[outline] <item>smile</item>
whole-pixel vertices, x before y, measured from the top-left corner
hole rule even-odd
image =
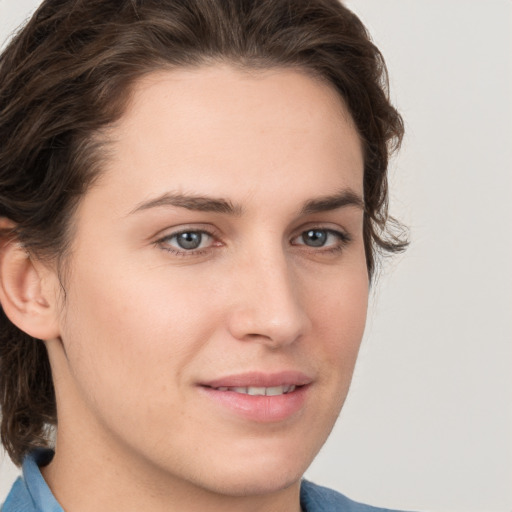
[[[247,374],[221,378],[216,381],[202,384],[198,388],[201,393],[215,409],[227,413],[229,417],[233,416],[257,423],[272,423],[288,421],[294,417],[299,418],[299,413],[305,406],[308,398],[312,393],[312,379],[304,375],[295,372],[274,375],[256,374]]]
[[[246,387],[230,387],[222,386],[214,389],[218,391],[231,391],[237,393],[248,395],[257,396],[278,396],[292,392],[296,389],[296,385],[281,385],[283,386],[261,387],[250,386]]]

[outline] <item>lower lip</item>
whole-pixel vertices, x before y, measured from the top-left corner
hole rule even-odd
[[[257,422],[266,423],[283,421],[295,415],[303,408],[309,387],[307,384],[296,388],[294,391],[284,394],[276,396],[251,395],[230,391],[220,391],[216,389],[203,386],[199,388],[209,398],[225,408],[246,419]]]

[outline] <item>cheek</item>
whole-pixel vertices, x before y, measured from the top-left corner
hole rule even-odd
[[[156,389],[175,384],[197,350],[208,337],[213,323],[214,313],[209,311],[211,301],[199,304],[197,287],[167,279],[163,273],[118,272],[112,268],[106,283],[107,276],[91,271],[81,273],[88,279],[76,280],[70,284],[63,338],[73,372],[78,380],[83,382],[83,386],[108,398],[108,389],[114,394],[120,390],[129,390],[133,396],[144,400],[144,396],[151,386],[153,394]]]
[[[355,364],[365,327],[368,302],[368,281],[366,267],[361,267],[345,274],[324,287],[324,291],[316,296],[315,304],[310,305],[313,312],[315,334],[312,340],[323,340],[322,351],[318,348],[326,368],[332,369],[336,376],[331,376],[340,386],[348,388]]]

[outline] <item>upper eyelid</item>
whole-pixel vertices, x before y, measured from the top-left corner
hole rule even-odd
[[[163,235],[158,237],[155,241],[156,244],[162,244],[184,233],[199,233],[202,235],[206,235],[211,238],[212,243],[219,240],[219,237],[215,235],[215,234],[208,230],[202,229],[184,229],[182,230],[174,231],[168,234]],[[187,250],[183,249],[178,249],[191,253],[197,250],[204,250],[209,249],[208,248],[198,249],[200,248]]]
[[[300,235],[305,232],[312,230],[322,230],[327,231],[334,234],[339,234],[348,238],[351,237],[349,230],[339,225],[333,225],[333,223],[312,222],[300,226],[293,231],[294,235],[291,237],[294,238]]]
[[[352,236],[346,230],[324,227],[317,225],[313,225],[308,228],[303,227],[288,239],[292,245],[300,246],[304,246],[315,251],[320,251],[327,248],[332,248],[332,246],[343,246],[352,241]],[[219,242],[219,236],[216,236],[211,230],[196,228],[186,228],[186,227],[171,232],[158,238],[155,242],[156,245],[162,245],[166,243],[170,246],[172,245],[167,241],[184,233],[191,232],[205,234],[211,238],[211,242],[207,247],[191,249],[188,250],[183,248],[176,247],[170,252],[176,252],[192,255],[210,250],[215,246],[215,242]],[[307,231],[316,229],[324,231],[338,238],[338,243],[325,246],[311,247],[306,244],[293,242]]]
[[[223,238],[223,232],[214,226],[206,224],[198,224],[194,225],[184,225],[164,228],[151,237],[154,239],[164,239],[184,233],[189,232],[204,233],[216,238]],[[312,229],[324,230],[334,234],[339,234],[348,238],[351,236],[348,230],[338,225],[333,227],[330,222],[328,226],[321,222],[311,222],[293,229],[290,235],[292,239]]]
[[[213,237],[220,236],[219,230],[212,226],[205,224],[200,224],[192,226],[183,225],[171,227],[167,227],[163,229],[158,231],[155,235],[152,236],[153,239],[160,240],[176,236],[182,233],[190,232],[205,233]]]
[[[173,231],[169,233],[162,236],[162,238],[171,238],[179,235],[185,233],[195,233],[206,234],[210,236],[214,236],[214,235],[210,230],[202,229],[180,229],[182,230]]]
[[[352,241],[352,237],[347,231],[339,229],[335,229],[318,227],[313,227],[301,231],[300,233],[292,237],[292,241],[296,239],[308,231],[315,230],[315,229],[319,230],[324,231],[339,238],[340,243],[344,244]],[[297,244],[300,245],[307,245],[305,244]]]

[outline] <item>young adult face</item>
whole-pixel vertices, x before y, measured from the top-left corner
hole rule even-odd
[[[133,493],[145,487],[150,497],[170,493],[184,500],[200,496],[296,496],[300,477],[324,443],[346,397],[364,327],[368,288],[363,239],[363,161],[360,141],[346,108],[331,87],[295,70],[243,71],[225,65],[156,72],[139,81],[126,113],[109,132],[108,157],[103,175],[84,196],[74,219],[73,241],[64,281],[66,293],[57,318],[59,337],[47,341],[56,385],[59,423],[56,457],[44,473],[62,503],[74,499],[61,482],[88,481],[92,504],[103,491]]]

